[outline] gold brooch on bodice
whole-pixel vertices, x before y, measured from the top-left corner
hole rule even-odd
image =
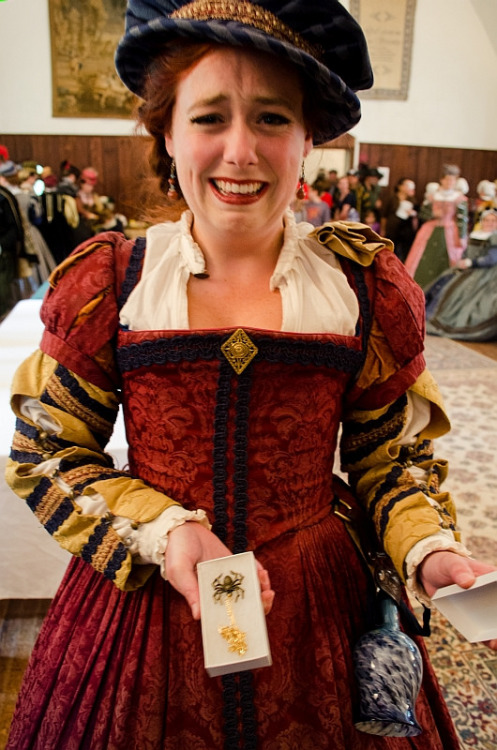
[[[258,349],[243,329],[237,329],[221,347],[222,352],[234,370],[239,376],[258,353]]]

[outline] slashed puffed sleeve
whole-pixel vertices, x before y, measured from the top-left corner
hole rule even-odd
[[[12,389],[12,406],[17,418],[15,435],[6,473],[7,482],[28,505],[49,533],[67,550],[84,559],[121,589],[132,589],[142,585],[156,566],[136,564],[130,546],[116,530],[116,519],[128,519],[132,530],[151,522],[177,503],[124,471],[117,470],[105,447],[112,433],[120,402],[119,377],[115,363],[113,346],[118,324],[118,297],[134,245],[121,235],[109,233],[97,237],[79,248],[55,271],[50,280],[50,289],[43,304],[41,316],[46,327],[40,349],[21,365],[15,376]]]
[[[365,359],[357,380],[350,390],[345,404],[341,442],[341,469],[348,474],[350,485],[373,521],[379,539],[404,581],[409,573],[406,564],[410,551],[426,539],[437,540],[438,547],[466,553],[459,544],[454,503],[449,494],[440,490],[447,473],[447,462],[433,457],[433,439],[448,431],[449,425],[437,385],[426,368],[424,357],[424,295],[392,252],[392,244],[359,224],[339,224],[317,230],[315,235],[318,240],[362,270],[369,296],[369,319],[362,321],[367,330]],[[416,410],[425,412],[419,430],[412,432],[412,425],[416,423]]]

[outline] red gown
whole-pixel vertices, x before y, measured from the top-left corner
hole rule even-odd
[[[115,355],[120,375],[131,472],[190,508],[204,508],[220,537],[235,553],[251,549],[268,570],[277,597],[267,621],[273,666],[228,676],[209,678],[203,666],[200,624],[193,620],[185,600],[156,572],[141,589],[123,593],[80,558],[72,562],[43,626],[24,681],[7,749],[12,750],[174,750],[260,749],[265,750],[451,750],[459,746],[422,643],[425,665],[423,687],[415,710],[424,733],[413,739],[380,738],[360,733],[354,727],[357,702],[351,651],[367,627],[367,574],[342,521],[331,512],[333,464],[341,415],[362,363],[368,299],[364,283],[358,282],[363,314],[356,336],[279,333],[245,329],[259,354],[239,375],[220,350],[233,331],[118,331]]]

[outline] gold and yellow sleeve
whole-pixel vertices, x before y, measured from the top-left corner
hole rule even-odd
[[[456,514],[454,505],[449,493],[441,491],[440,487],[447,474],[447,461],[433,457],[433,438],[448,432],[449,424],[437,386],[426,369],[408,391],[429,401],[431,418],[412,444],[402,445],[400,441],[409,420],[409,400],[406,393],[390,404],[373,411],[353,410],[345,415],[341,443],[341,470],[348,473],[351,487],[373,521],[378,538],[405,582],[404,562],[409,551],[417,542],[448,528],[453,532],[455,541],[459,541],[459,534],[456,528]]]
[[[133,564],[132,555],[111,524],[115,516],[129,518],[134,526],[156,519],[167,508],[178,503],[125,472],[115,468],[112,457],[104,451],[112,432],[119,408],[119,401],[116,392],[105,391],[81,378],[41,351],[37,351],[20,366],[13,381],[11,403],[17,418],[12,448],[6,471],[6,478],[9,485],[27,504],[45,528],[63,548],[84,559],[122,590],[133,589],[143,585],[156,566]],[[97,493],[104,501],[108,509],[103,516],[85,514],[76,499]],[[41,407],[42,419],[25,417],[21,405],[26,398],[35,400]]]

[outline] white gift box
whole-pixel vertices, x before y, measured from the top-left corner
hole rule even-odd
[[[464,589],[455,584],[439,589],[432,598],[434,605],[469,642],[476,642],[489,640],[497,638],[497,570],[478,577],[472,587],[468,589]]]
[[[262,606],[260,585],[254,556],[251,551],[239,554],[207,561],[197,564],[197,571],[200,594],[201,624],[205,667],[210,677],[272,665],[264,611]]]

